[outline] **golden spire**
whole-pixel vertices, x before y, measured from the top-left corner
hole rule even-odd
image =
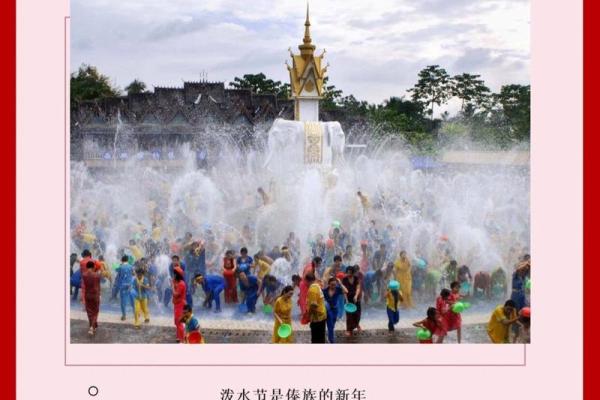
[[[312,40],[310,34],[310,30],[309,9],[309,5],[307,1],[307,8],[305,26],[305,32],[303,40],[303,44],[299,45],[299,47],[302,56],[312,56],[316,47],[316,46],[312,44]]]

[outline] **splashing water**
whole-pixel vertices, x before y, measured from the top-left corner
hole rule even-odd
[[[217,254],[227,248],[238,250],[244,244],[252,252],[282,244],[292,231],[300,241],[300,266],[312,256],[310,245],[319,233],[327,237],[334,221],[340,221],[342,229],[354,237],[350,244],[358,247],[358,241],[368,239],[372,247],[385,242],[395,254],[404,248],[411,258],[422,257],[432,265],[442,258],[443,250],[450,247],[454,258],[478,271],[489,271],[500,266],[508,268],[510,249],[526,249],[529,245],[529,170],[508,167],[466,168],[456,169],[444,167],[428,172],[413,169],[406,153],[388,146],[386,141],[369,141],[366,154],[348,156],[344,164],[328,170],[298,166],[283,173],[263,168],[265,131],[257,132],[257,147],[243,146],[233,138],[235,129],[215,131],[219,152],[206,170],[196,168],[196,154],[184,145],[178,151],[186,161],[180,169],[152,168],[140,160],[116,161],[122,122],[118,113],[118,123],[113,144],[113,169],[91,171],[81,163],[71,163],[71,227],[84,220],[90,227],[92,221],[97,221],[99,237],[106,245],[106,257],[117,257],[118,250],[136,235],[151,236],[153,222],[160,227],[159,237],[173,242],[189,231],[196,237],[205,239],[209,233],[215,236]],[[278,260],[274,269],[281,280],[288,282],[293,268],[284,260]],[[364,210],[356,191],[360,191],[369,197],[370,207]],[[256,191],[261,186],[271,199],[266,205]],[[164,254],[158,263],[164,268],[168,260]],[[374,220],[377,235],[368,234]],[[82,250],[72,243],[73,251]]]

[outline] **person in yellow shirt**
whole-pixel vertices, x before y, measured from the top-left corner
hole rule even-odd
[[[311,335],[311,343],[326,343],[325,339],[326,337],[326,326],[327,314],[324,297],[321,286],[316,280],[315,275],[311,272],[310,272],[304,276],[309,286],[307,297],[307,310],[309,315]]]
[[[136,260],[138,260],[142,258],[144,254],[143,253],[139,246],[137,245],[135,240],[133,239],[132,238],[129,242],[129,249]]]
[[[387,292],[386,297],[386,309],[388,317],[388,330],[391,335],[395,330],[395,326],[399,321],[399,303],[403,301],[403,296],[399,289],[399,285],[397,281],[390,281]]]
[[[152,227],[151,236],[152,240],[156,242],[159,242],[161,238],[161,229],[158,225],[157,223],[152,223]]]
[[[400,252],[399,257],[394,264],[394,272],[396,279],[400,284],[403,296],[402,304],[403,308],[413,308],[412,293],[412,281],[411,264],[404,250]]]
[[[279,297],[275,301],[273,310],[274,320],[274,324],[272,340],[273,343],[294,343],[294,338],[293,333],[286,338],[279,337],[278,332],[279,327],[283,324],[287,324],[291,325],[291,322],[293,287],[288,285],[284,287]]]
[[[264,257],[262,250],[255,254],[254,259],[256,267],[256,272],[258,279],[262,281],[266,275],[270,274],[270,265],[269,263]]]
[[[492,343],[509,343],[509,334],[511,325],[518,321],[518,317],[516,311],[516,306],[515,302],[511,300],[507,300],[504,305],[497,306],[493,312],[488,323],[487,330],[489,336]]]

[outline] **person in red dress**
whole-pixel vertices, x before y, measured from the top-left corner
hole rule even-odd
[[[306,324],[310,323],[308,315],[307,300],[308,292],[310,285],[306,279],[306,277],[310,274],[315,277],[317,282],[319,280],[317,272],[322,262],[322,257],[317,256],[312,259],[312,261],[304,266],[302,274],[302,278],[299,284],[299,291],[298,304],[300,308],[301,312],[301,324]]]
[[[85,307],[88,317],[89,325],[89,329],[88,333],[90,336],[94,335],[98,326],[97,321],[99,312],[100,300],[100,290],[101,272],[95,270],[96,263],[91,260],[86,263],[86,269],[82,276],[82,284],[85,284],[86,290],[84,296],[84,301]]]
[[[462,319],[460,313],[456,313],[450,310],[446,315],[447,327],[448,332],[455,330],[457,331],[457,341],[460,345],[461,341],[461,333]],[[460,283],[457,281],[453,281],[451,284],[451,292],[449,297],[447,301],[450,308],[451,309],[453,305],[463,297],[460,293]]]
[[[451,317],[452,311],[451,312],[450,297],[451,293],[449,289],[445,288],[441,290],[440,296],[437,297],[436,302],[436,308],[440,321],[442,325],[441,328],[443,331],[445,336],[448,330],[448,322]]]
[[[237,269],[235,257],[233,250],[227,250],[224,257],[223,262],[223,271],[222,271],[225,281],[224,300],[226,304],[236,303],[238,302],[237,289],[237,284],[236,273]]]
[[[179,267],[174,267],[173,292],[173,299],[172,299],[174,307],[174,321],[176,328],[177,343],[183,342],[185,335],[184,323],[180,322],[183,316],[184,308],[186,301],[186,286],[184,280],[184,271]]]
[[[446,335],[446,333],[442,319],[435,307],[429,307],[427,311],[427,316],[424,320],[413,323],[413,326],[424,329],[426,329],[431,333],[431,337],[428,339],[421,339],[418,341],[422,344],[429,344],[434,343],[433,339],[436,339],[435,343],[443,343],[444,338]]]
[[[81,255],[82,259],[80,262],[80,268],[81,276],[83,276],[86,271],[88,262],[90,261],[94,262],[94,271],[98,272],[98,271],[102,270],[102,265],[99,261],[92,259],[92,254],[89,249],[84,249]],[[81,302],[85,305],[85,282],[83,279],[81,282]]]

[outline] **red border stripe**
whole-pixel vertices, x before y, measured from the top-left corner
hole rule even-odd
[[[4,151],[0,161],[1,180],[5,195],[0,197],[0,202],[2,206],[2,228],[0,232],[0,252],[3,256],[3,280],[6,284],[0,292],[0,301],[7,306],[3,311],[2,329],[0,329],[0,340],[2,348],[2,370],[1,379],[3,399],[16,399],[16,1],[8,0],[1,2],[1,11],[0,36],[2,40],[2,51],[3,59],[0,65],[0,75],[3,81],[0,109],[3,135],[2,142]]]
[[[597,240],[598,220],[598,198],[594,190],[593,175],[598,172],[597,155],[594,150],[598,150],[598,131],[594,132],[593,127],[598,124],[597,113],[598,100],[597,96],[600,89],[600,79],[598,75],[597,50],[594,45],[599,39],[594,27],[598,22],[599,1],[585,0],[583,17],[584,35],[584,111],[583,160],[584,190],[584,269],[583,273],[584,307],[584,347],[583,351],[584,369],[583,379],[585,399],[600,399],[597,378],[594,373],[593,357],[598,353],[600,345],[596,337],[600,324],[597,317],[596,309],[593,305],[597,298],[594,292],[600,279],[594,245]]]

